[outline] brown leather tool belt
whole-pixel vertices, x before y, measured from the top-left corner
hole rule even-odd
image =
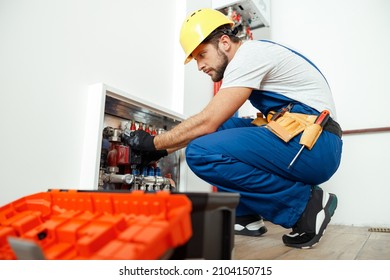
[[[342,135],[342,130],[339,124],[334,120],[330,117],[325,125],[324,124],[323,130],[325,130],[334,134],[340,137],[341,139]],[[267,117],[267,118],[261,113],[257,113],[257,118],[252,121],[252,124],[259,126],[266,125],[275,113],[276,112],[271,112]]]

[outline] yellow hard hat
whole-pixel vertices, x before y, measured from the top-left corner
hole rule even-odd
[[[185,53],[185,59],[184,64],[188,63],[192,59],[191,55],[194,50],[200,45],[205,38],[209,35],[217,28],[223,25],[230,24],[232,28],[235,23],[222,13],[218,11],[213,9],[208,9],[206,8],[197,10],[192,13],[187,17],[182,25],[180,33],[180,42],[183,49]]]

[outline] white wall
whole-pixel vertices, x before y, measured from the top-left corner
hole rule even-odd
[[[390,72],[388,67],[390,63],[390,35],[390,2],[385,0],[364,1],[360,0],[331,0],[323,1],[301,0],[297,1],[285,0],[272,0],[271,17],[271,39],[292,46],[306,55],[318,66],[328,79],[335,98],[339,121],[344,130],[386,126],[390,126],[390,110],[387,109],[390,102],[389,88]],[[345,135],[342,162],[339,170],[331,180],[324,184],[324,188],[339,195],[339,206],[332,222],[336,224],[371,226],[390,226],[390,190],[389,186],[390,176],[390,132],[373,134]]]
[[[1,133],[0,153],[2,162],[0,172],[1,184],[0,206],[23,196],[53,188],[80,188],[82,146],[88,86],[98,82],[102,82],[173,110],[175,102],[173,93],[174,51],[178,43],[177,32],[174,25],[177,17],[175,13],[176,1],[164,1],[146,0],[140,1],[112,0],[70,0],[66,1],[54,0],[0,0],[0,111]]]
[[[389,126],[390,113],[387,106],[389,100],[388,89],[390,56],[388,52],[390,45],[389,29],[390,25],[390,2],[385,0],[345,0],[341,1],[333,0],[322,1],[301,0],[297,1],[279,0],[272,0],[272,24],[271,35],[273,40],[289,44],[302,51],[317,64],[326,76],[333,90],[339,113],[339,119],[344,129],[384,126]],[[375,117],[368,117],[367,113],[375,113]],[[360,118],[355,117],[357,111]]]

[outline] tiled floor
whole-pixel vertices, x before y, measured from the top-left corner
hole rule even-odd
[[[268,229],[267,233],[259,237],[235,236],[235,244],[232,259],[241,260],[332,260],[390,260],[390,233],[386,232],[370,232],[368,227],[360,227],[329,225],[321,241],[314,247],[310,249],[297,249],[288,247],[284,245],[281,239],[282,235],[290,231],[269,222],[265,222]]]

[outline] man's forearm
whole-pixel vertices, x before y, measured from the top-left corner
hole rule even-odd
[[[180,149],[185,147],[192,140],[198,137],[206,134],[212,132],[212,128],[210,129],[207,125],[207,123],[201,112],[200,113],[184,121],[169,131],[166,132],[155,137],[154,142],[156,149],[168,149],[171,151]]]
[[[215,96],[212,99],[206,107],[199,113],[181,123],[169,131],[165,133],[158,135],[154,138],[154,144],[157,149],[179,149],[185,147],[191,141],[196,138],[216,131],[220,125],[235,113],[248,98],[252,92],[252,88],[229,88],[227,89],[223,89]]]

